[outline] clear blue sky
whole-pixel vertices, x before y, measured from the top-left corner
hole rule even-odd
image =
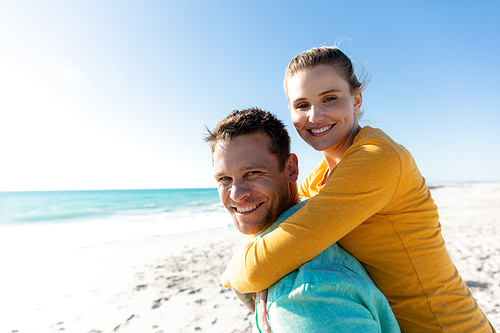
[[[500,90],[500,1],[296,1],[60,1],[5,1],[0,4],[0,191],[215,187],[209,148],[203,141],[204,125],[211,127],[233,109],[257,106],[275,113],[285,121],[292,136],[292,149],[299,157],[302,179],[321,160],[321,155],[300,141],[290,121],[282,85],[284,70],[293,56],[314,46],[331,45],[342,38],[341,49],[371,72],[372,80],[364,94],[364,125],[379,127],[411,151],[427,181],[500,181],[500,129],[500,108],[497,100]]]

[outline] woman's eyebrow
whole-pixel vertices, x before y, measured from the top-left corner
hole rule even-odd
[[[322,96],[330,93],[337,92],[341,92],[341,90],[339,89],[331,89],[326,91],[325,91],[319,94],[318,95],[318,96]]]
[[[335,93],[342,92],[341,89],[339,89],[333,88],[335,89],[331,89],[320,93],[317,95],[320,96],[320,97],[330,93]],[[300,97],[292,101],[292,104],[294,104],[301,101],[305,101],[308,99],[305,97]]]

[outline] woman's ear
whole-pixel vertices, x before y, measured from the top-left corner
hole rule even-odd
[[[358,94],[353,96],[354,102],[354,113],[357,114],[361,108],[362,102],[362,94],[361,92]]]

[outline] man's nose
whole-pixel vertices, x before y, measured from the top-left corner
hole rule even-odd
[[[249,185],[243,180],[233,180],[233,183],[231,188],[231,192],[230,196],[233,201],[238,202],[239,202],[250,196],[251,192],[251,189]]]

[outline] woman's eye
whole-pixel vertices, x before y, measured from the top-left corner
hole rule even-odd
[[[307,108],[309,105],[306,103],[301,103],[295,106],[297,107],[294,107],[298,110]]]
[[[329,102],[337,99],[337,98],[333,96],[328,96],[330,97],[326,97],[324,100],[325,102]]]

